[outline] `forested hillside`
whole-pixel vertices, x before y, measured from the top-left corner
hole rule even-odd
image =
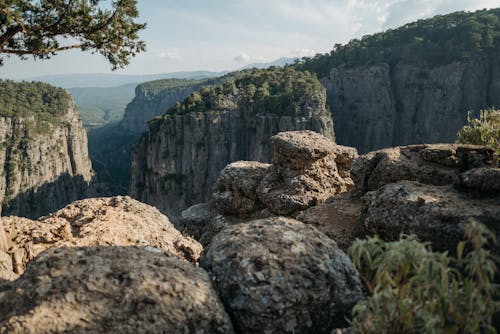
[[[432,18],[409,23],[399,28],[364,36],[360,39],[354,39],[344,45],[336,44],[330,54],[319,54],[310,59],[304,58],[297,62],[297,68],[317,73],[321,77],[328,75],[330,69],[339,66],[351,67],[381,63],[395,64],[400,62],[409,63],[420,63],[434,67],[457,61],[466,61],[472,59],[477,53],[488,53],[497,51],[500,46],[500,8],[489,10],[483,10],[472,13],[466,12],[458,12],[446,15],[439,15]]]
[[[327,90],[327,101],[334,118],[337,141],[341,144],[353,146],[364,152],[384,147],[421,143],[453,142],[457,132],[466,122],[470,110],[477,117],[480,110],[500,105],[500,8],[473,12],[459,12],[410,23],[398,28],[353,40],[345,45],[336,44],[330,53],[299,61],[294,65],[297,69],[308,70],[316,74]]]

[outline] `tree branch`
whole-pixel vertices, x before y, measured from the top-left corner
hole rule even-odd
[[[34,51],[26,50],[20,50],[4,49],[0,49],[0,53],[14,54],[19,56],[26,55],[39,55],[46,54],[54,52],[66,50],[78,48],[81,48],[85,46],[85,44],[78,44],[74,45],[71,45],[62,47],[52,48],[48,48],[40,50],[32,50]]]
[[[0,37],[0,50],[2,50],[8,43],[11,38],[18,33],[22,31],[23,31],[23,27],[19,25],[17,26],[12,26],[7,29],[5,33],[1,36]]]

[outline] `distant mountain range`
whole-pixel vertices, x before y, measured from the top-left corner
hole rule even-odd
[[[182,72],[177,72],[142,75],[134,75],[114,74],[100,73],[78,74],[61,74],[40,76],[24,78],[22,79],[29,81],[40,81],[48,83],[52,85],[67,88],[98,87],[115,87],[130,84],[138,84],[143,82],[161,79],[177,78],[190,79],[201,79],[220,76],[225,74],[228,72],[194,71],[184,71]]]
[[[203,79],[221,76],[226,74],[230,71],[212,72],[214,71],[180,71],[178,72],[165,73],[142,75],[132,75],[99,73],[79,74],[60,74],[39,76],[23,78],[23,80],[32,81],[40,81],[48,83],[52,85],[62,87],[67,89],[71,88],[96,87],[114,87],[126,85],[136,85],[144,82],[162,79],[178,78],[181,79]],[[292,64],[296,58],[283,57],[271,62],[259,63],[252,63],[241,68],[241,69],[260,68],[266,68],[272,66],[283,66],[287,64]]]
[[[249,64],[240,69],[262,68],[266,68],[272,66],[283,66],[293,64],[296,59],[299,59],[295,57],[283,57],[271,62],[261,63],[255,63]]]

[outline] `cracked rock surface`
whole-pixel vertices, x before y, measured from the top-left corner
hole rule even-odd
[[[17,280],[0,287],[0,333],[8,333],[146,333],[234,333],[232,325],[212,285],[208,274],[203,270],[173,255],[169,255],[152,248],[148,250],[134,247],[79,247],[52,248],[40,254],[30,262],[23,275]]]
[[[222,301],[233,320],[233,324],[238,331],[249,333],[328,333],[332,330],[346,325],[344,317],[349,314],[352,307],[362,296],[362,288],[359,275],[347,255],[340,250],[335,242],[313,227],[292,219],[280,217],[274,217],[228,226],[215,236],[199,263],[214,276]]]
[[[23,272],[28,262],[41,252],[52,247],[76,247],[101,245],[106,246],[127,246],[154,247],[164,251],[169,252],[189,261],[197,262],[203,247],[195,240],[184,236],[171,224],[167,217],[151,206],[139,202],[128,197],[116,196],[117,197],[87,199],[74,202],[53,214],[34,220],[17,217],[2,217],[2,222],[5,229],[8,247],[6,253],[12,257],[13,271],[19,275]]]

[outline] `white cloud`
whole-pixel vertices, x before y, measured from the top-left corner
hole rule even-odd
[[[294,57],[300,57],[298,58],[304,57],[308,57],[313,56],[316,54],[315,50],[306,48],[296,48],[290,52],[290,55]]]
[[[259,56],[253,56],[249,55],[246,53],[242,52],[233,58],[235,61],[240,62],[260,61],[264,61],[266,60],[265,57]]]
[[[181,60],[181,57],[178,52],[174,51],[167,51],[159,53],[158,57],[161,59],[168,60]]]

